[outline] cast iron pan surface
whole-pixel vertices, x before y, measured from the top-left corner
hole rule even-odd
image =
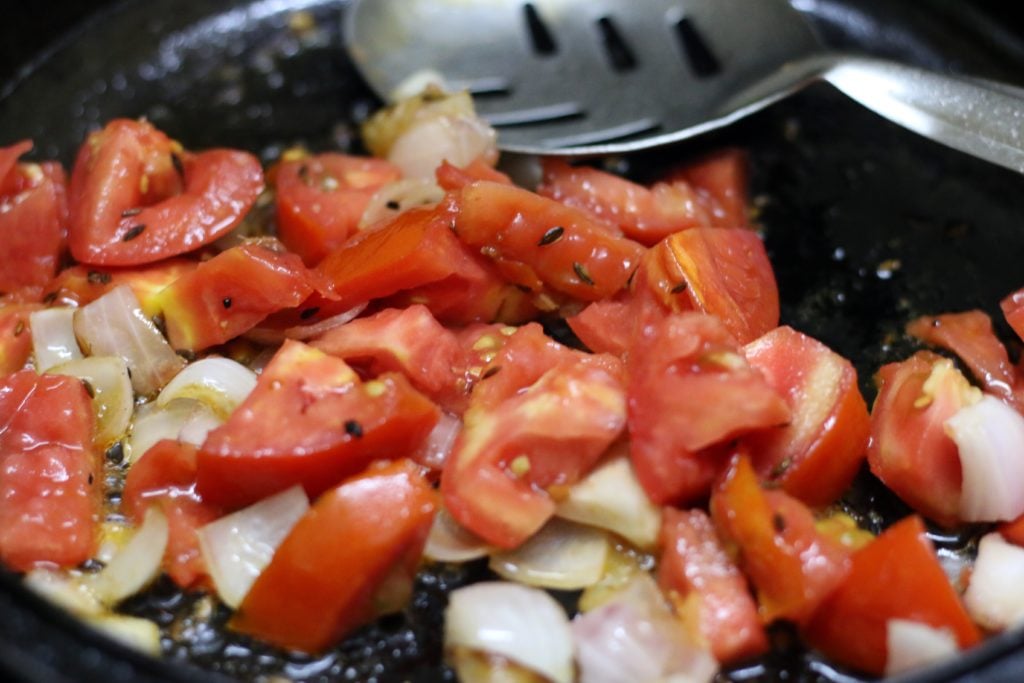
[[[998,299],[1024,284],[1024,177],[947,150],[884,121],[820,85],[713,136],[689,144],[621,160],[618,168],[643,181],[673,161],[715,146],[737,145],[751,150],[753,191],[782,296],[782,319],[856,361],[866,396],[872,399],[871,375],[882,363],[907,356],[916,346],[902,334],[903,325],[915,315],[981,307],[999,320]],[[346,3],[328,0],[131,0],[107,7],[27,63],[0,90],[0,145],[31,136],[36,142],[35,159],[58,158],[68,165],[86,133],[114,116],[145,117],[189,147],[232,146],[250,149],[269,162],[287,145],[358,151],[357,125],[376,104],[340,48],[339,25]],[[165,660],[151,660],[117,646],[22,589],[16,576],[0,570],[0,679],[31,682],[92,681],[124,682],[257,680],[277,674],[297,681],[451,681],[455,677],[441,662],[441,624],[448,590],[489,575],[485,566],[474,565],[426,569],[420,574],[414,599],[405,613],[370,625],[324,656],[312,657],[274,650],[218,628],[228,616],[222,607],[203,617],[205,602],[180,594],[164,580],[125,606],[125,611],[156,619],[165,631]],[[1024,78],[1024,40],[975,6],[948,0],[810,0],[800,3],[830,44],[952,71],[1017,82]],[[949,665],[910,677],[906,681],[1024,681],[1024,635],[1012,632],[993,639]],[[721,680],[860,681],[804,651],[786,628],[776,628],[771,656],[723,674]],[[844,501],[863,526],[876,531],[909,512],[865,473]],[[950,559],[971,551],[981,528],[955,534],[933,533],[939,552]],[[319,29],[300,38],[287,27],[290,11],[312,11]]]

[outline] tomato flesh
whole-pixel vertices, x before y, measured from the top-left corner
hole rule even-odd
[[[322,495],[287,536],[264,571],[259,576],[229,624],[232,628],[276,645],[313,653],[323,650],[381,613],[374,600],[386,577],[393,579],[396,567],[410,585],[437,506],[435,492],[411,462],[399,461],[373,467]]]
[[[719,151],[679,168],[667,178],[671,182],[686,181],[696,190],[711,214],[712,225],[719,227],[740,228],[749,228],[748,201],[748,172],[749,164],[746,153],[742,150],[733,148]]]
[[[10,303],[0,305],[0,378],[8,375],[24,368],[32,352],[32,341],[29,316],[32,312],[41,308],[40,304],[28,303]]]
[[[256,388],[222,426],[210,432],[197,457],[197,489],[202,499],[231,509],[245,506],[296,484],[302,484],[311,498],[366,467],[375,458],[397,458],[412,453],[431,431],[439,417],[439,408],[414,389],[402,375],[388,374],[364,383],[345,362],[304,344],[288,340],[261,373]]]

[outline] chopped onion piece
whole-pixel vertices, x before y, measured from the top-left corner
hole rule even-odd
[[[537,533],[516,549],[493,554],[489,562],[490,569],[503,578],[538,587],[568,590],[585,588],[599,581],[603,573],[610,546],[606,533],[596,529],[555,518],[550,521]]]
[[[131,538],[113,558],[105,568],[91,578],[89,585],[100,600],[106,604],[115,604],[139,592],[155,579],[159,574],[169,535],[167,518],[158,506],[151,506],[147,510],[142,524]]]
[[[494,551],[492,547],[470,531],[458,524],[443,507],[435,515],[424,549],[424,556],[434,561],[460,563],[469,561],[483,557]]]
[[[204,441],[207,433],[224,422],[206,404],[190,399],[176,399],[164,406],[158,406],[155,401],[141,406],[136,410],[133,422],[129,433],[123,444],[126,461],[130,463],[135,461],[160,440],[167,439],[178,440],[198,446]]]
[[[162,653],[160,628],[156,623],[147,619],[117,614],[107,614],[100,616],[86,617],[85,622],[115,640],[126,646],[152,656],[158,656]]]
[[[73,324],[75,309],[67,306],[36,311],[30,314],[29,322],[32,333],[32,343],[36,370],[41,373],[59,364],[82,358],[83,354],[76,339]]]
[[[130,423],[134,407],[134,396],[126,363],[122,358],[115,356],[93,356],[70,361],[53,367],[48,372],[76,377],[87,382],[91,388],[92,397],[97,419],[97,429],[94,439],[95,443],[105,447],[123,436]]]
[[[506,582],[483,582],[457,589],[450,594],[445,616],[445,646],[450,649],[459,647],[502,656],[545,676],[555,683],[571,683],[574,677],[572,636],[567,618],[561,606],[547,593],[539,589]]]
[[[390,218],[408,209],[420,206],[433,206],[441,201],[445,194],[443,189],[431,179],[413,179],[409,178],[387,183],[374,194],[364,210],[359,223],[359,229],[363,230],[382,220]]]
[[[39,596],[68,611],[80,616],[102,614],[105,608],[98,600],[92,590],[80,580],[71,577],[64,573],[42,568],[37,568],[28,572],[23,579],[24,585]]]
[[[963,521],[1006,521],[1014,519],[1024,513],[1024,417],[995,397],[987,395],[976,403],[963,407],[944,423],[945,430],[957,445],[963,473],[963,483],[959,514]]]
[[[947,629],[939,629],[916,621],[897,619],[892,619],[887,622],[887,655],[885,676],[892,676],[941,661],[955,655],[959,648],[954,634]]]
[[[208,357],[189,364],[170,381],[159,394],[156,400],[157,406],[164,406],[175,399],[192,399],[207,404],[221,419],[226,419],[256,386],[257,376],[254,372],[238,362],[222,357]]]
[[[692,643],[679,622],[672,616],[652,578],[646,573],[636,575],[614,599],[591,611],[577,616],[571,624],[580,672],[579,683],[632,683],[636,681],[669,681],[681,683],[705,683],[715,676],[719,667],[710,652]]]
[[[406,178],[432,179],[436,169],[444,160],[460,168],[481,157],[492,161],[497,159],[496,134],[493,128],[482,119],[472,114],[443,114],[422,118],[411,125],[394,140],[386,159],[400,168]]]
[[[445,79],[440,73],[432,69],[422,69],[411,74],[398,83],[389,94],[388,102],[393,103],[419,95],[425,91],[436,90],[444,91],[448,89]]]
[[[177,355],[154,323],[145,316],[135,295],[129,286],[121,285],[87,305],[75,311],[74,318],[75,332],[87,355],[114,355],[122,357],[128,365],[134,390],[144,396],[152,396],[186,365],[184,359]]]
[[[999,534],[994,532],[984,535],[979,544],[977,557],[964,598],[965,607],[975,622],[990,630],[1003,630],[1024,621],[1024,548],[1009,543]]]
[[[244,337],[260,344],[270,345],[281,344],[287,339],[304,340],[310,339],[349,322],[354,319],[365,309],[367,304],[363,303],[333,316],[312,322],[306,325],[300,325],[287,328],[256,327],[244,333]]]
[[[620,535],[642,549],[650,549],[656,545],[661,525],[661,513],[659,508],[651,503],[636,477],[631,463],[627,456],[616,456],[596,468],[583,479],[570,488],[568,497],[559,504],[556,514],[560,517],[611,531]]]
[[[443,468],[444,464],[454,445],[455,441],[462,429],[463,423],[459,418],[451,414],[442,412],[441,416],[433,429],[424,442],[411,457],[418,463],[432,470],[439,471]]]
[[[277,548],[299,520],[309,509],[309,501],[302,487],[296,484],[288,489],[205,525],[197,531],[201,553],[219,595],[225,604],[233,608],[238,607],[256,579],[271,560]]]

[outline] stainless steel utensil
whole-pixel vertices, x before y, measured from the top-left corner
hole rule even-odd
[[[425,69],[439,72],[450,86],[474,93],[479,111],[500,129],[501,148],[512,152],[584,155],[630,152],[685,139],[727,125],[819,80],[825,80],[861,104],[908,129],[972,155],[1024,173],[1024,91],[991,82],[958,78],[887,61],[825,51],[801,16],[786,0],[353,0],[344,30],[348,51],[370,85],[385,98],[408,76]]]

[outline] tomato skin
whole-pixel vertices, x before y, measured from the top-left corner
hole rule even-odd
[[[397,458],[413,452],[432,430],[440,415],[437,407],[409,385],[404,376],[387,373],[370,382],[361,382],[355,372],[343,361],[304,344],[290,340],[283,345],[260,376],[255,390],[232,414],[224,425],[210,432],[197,457],[197,490],[203,500],[232,509],[247,505],[296,484],[302,484],[311,498],[360,470],[376,458]]]
[[[685,181],[695,189],[708,208],[712,226],[734,228],[749,228],[749,219],[747,203],[749,194],[748,189],[748,176],[749,162],[746,153],[742,150],[734,148],[718,151],[676,170],[668,179],[671,182]]]
[[[185,253],[215,240],[239,223],[264,187],[260,161],[249,153],[231,150],[212,150],[190,155],[147,122],[119,119],[109,122],[104,129],[90,135],[78,153],[69,188],[70,221],[68,239],[72,255],[78,262],[94,265],[138,265]],[[179,159],[183,173],[178,174],[173,154]]]
[[[455,334],[439,324],[424,305],[413,305],[404,309],[386,309],[370,317],[359,318],[327,332],[311,342],[311,346],[339,358],[356,367],[367,367],[373,376],[388,371],[402,372],[417,389],[452,412],[459,414],[465,410],[469,389],[466,374],[470,360]]]
[[[752,367],[761,371],[770,385],[786,398],[792,412],[790,424],[752,433],[742,438],[751,453],[754,466],[762,480],[777,482],[789,494],[812,506],[824,506],[833,502],[848,488],[866,455],[870,431],[870,420],[866,404],[859,391],[856,371],[850,362],[819,342],[784,325],[743,347],[743,354]]]
[[[663,523],[660,542],[663,549],[658,565],[658,582],[676,608],[676,613],[685,620],[695,613],[696,631],[709,645],[716,659],[726,664],[757,656],[768,650],[768,640],[758,615],[756,604],[749,592],[746,579],[725,551],[707,514],[700,510],[682,511],[667,507],[663,512]]]
[[[377,615],[374,597],[391,570],[397,566],[409,582],[423,548],[437,506],[436,493],[411,462],[401,461],[376,465],[325,493],[291,531],[256,581],[230,623],[231,628],[281,647],[313,653],[322,651]]]
[[[196,468],[197,448],[191,445],[172,440],[162,440],[145,452],[128,470],[123,493],[124,510],[133,522],[141,524],[148,506],[155,504],[160,506],[168,521],[169,537],[163,561],[164,570],[178,586],[187,589],[206,577],[207,573],[195,531],[223,515],[223,510],[202,500],[196,492]]]
[[[514,283],[533,289],[541,282],[555,291],[585,301],[598,300],[612,295],[624,287],[645,250],[640,244],[613,234],[603,225],[584,212],[516,187],[499,183],[480,181],[467,186],[453,195],[452,203],[456,214],[456,232],[460,240],[507,267],[502,269],[507,277],[518,271],[520,276],[511,278]],[[551,229],[561,227],[560,237],[541,245]]]
[[[94,424],[92,401],[80,380],[60,375],[38,375],[32,370],[22,370],[0,380],[0,560],[15,571],[26,571],[40,564],[54,564],[64,567],[76,566],[94,555],[97,543],[97,527],[102,507],[101,463],[92,443]]]
[[[447,509],[457,521],[491,543],[506,548],[517,547],[553,516],[556,506],[547,489],[572,485],[591,469],[611,443],[618,437],[625,425],[625,390],[622,363],[611,356],[593,356],[569,350],[546,338],[535,323],[522,328],[507,341],[490,365],[502,370],[479,381],[473,392],[462,430],[442,472],[442,491]]]
[[[24,368],[32,352],[32,341],[29,316],[33,312],[43,307],[39,304],[31,303],[0,304],[0,378],[8,375]]]
[[[784,399],[766,381],[759,371],[750,368],[739,352],[738,346],[720,321],[710,316],[692,312],[675,314],[646,326],[630,351],[629,411],[630,453],[640,481],[653,501],[659,504],[692,502],[706,495],[720,464],[716,458],[698,452],[756,429],[780,425],[790,418],[790,410]]]
[[[298,257],[289,253],[278,253],[258,244],[244,244],[225,251],[180,277],[156,295],[155,304],[163,314],[169,341],[174,348],[197,351],[225,342],[254,327],[271,313],[300,305],[313,291],[304,266]]]
[[[938,561],[920,518],[911,516],[894,525],[852,556],[849,574],[825,601],[803,633],[808,641],[835,661],[875,675],[883,675],[887,657],[886,636],[888,620],[896,618],[916,621],[938,628],[949,629],[962,649],[980,641],[979,631],[967,614]]]
[[[726,475],[718,484],[711,498],[711,514],[720,535],[738,546],[740,553],[740,565],[757,590],[762,618],[767,624],[777,619],[787,619],[802,625],[811,618],[821,603],[842,581],[849,570],[849,551],[838,542],[816,531],[813,514],[799,501],[779,491],[765,491],[760,488],[755,471],[745,454],[735,456]]]
[[[283,162],[277,166],[275,178],[277,205],[278,234],[282,242],[309,266],[314,266],[333,250],[339,247],[356,231],[365,208],[373,196],[384,184],[401,179],[401,170],[384,160],[333,153],[323,153],[310,158]]]
[[[868,452],[868,462],[873,473],[912,508],[940,524],[950,526],[957,524],[962,484],[961,465],[956,445],[945,432],[943,423],[968,402],[971,389],[966,379],[952,366],[952,362],[930,352],[922,351],[904,361],[883,366],[875,377],[880,387],[871,415],[871,436]],[[925,391],[926,383],[934,374],[935,378]]]
[[[509,176],[495,169],[482,159],[478,158],[464,167],[457,167],[446,160],[436,169],[435,173],[438,184],[446,191],[458,190],[477,181],[489,181],[511,185],[513,184]]]
[[[31,143],[26,141],[0,150],[0,293],[44,286],[56,273],[64,244],[67,217],[66,198],[66,181],[62,170],[58,164],[33,165],[17,163],[17,157],[31,149]]]

